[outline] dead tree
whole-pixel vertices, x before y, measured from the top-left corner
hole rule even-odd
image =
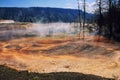
[[[86,16],[86,0],[84,0],[83,3],[83,11],[84,9],[83,16],[83,41],[85,37],[85,28]]]
[[[102,8],[102,0],[98,0],[99,13],[98,26],[98,35],[100,35],[102,34],[102,31],[103,21]],[[98,38],[98,42],[100,40],[100,36]]]
[[[109,32],[110,36],[110,39],[112,39],[113,35],[112,36],[113,32],[112,29],[113,31],[112,19],[112,11],[111,13],[112,5],[112,1],[110,0],[108,0],[109,4],[109,13],[108,14],[109,22],[108,26],[109,24],[109,30],[110,34]]]
[[[81,17],[80,8],[80,4],[79,0],[77,0],[78,4],[78,17],[79,29],[80,29],[79,32],[79,40],[81,37],[81,25],[82,27],[81,22]]]

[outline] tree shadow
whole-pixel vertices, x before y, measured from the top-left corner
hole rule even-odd
[[[47,73],[36,73],[25,71],[18,71],[14,69],[12,69],[8,67],[1,65],[0,68],[0,80],[113,80],[115,79],[106,78],[94,75],[89,74],[85,74],[72,72],[61,72]]]

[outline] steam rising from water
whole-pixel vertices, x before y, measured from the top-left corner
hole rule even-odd
[[[67,34],[71,35],[75,33],[74,28],[74,24],[72,23],[49,23],[45,24],[39,23],[41,24],[33,24],[33,27],[30,29],[34,32],[33,33],[38,35],[39,36],[49,36],[58,35]]]
[[[16,21],[10,20],[0,20],[0,23],[14,23]]]
[[[1,33],[0,38],[0,40],[8,40],[17,38],[26,37],[31,37],[35,36],[44,37],[48,36],[46,37],[57,36],[61,36],[70,35],[74,35],[75,33],[74,23],[45,23],[47,24],[41,23],[26,23],[28,24],[24,23],[14,23],[10,24],[0,24],[0,35]]]

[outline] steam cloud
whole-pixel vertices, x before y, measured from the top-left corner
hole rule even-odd
[[[45,23],[47,24],[43,23],[32,23],[28,25],[27,24],[23,25],[15,23],[11,24],[0,24],[0,30],[1,28],[0,32],[1,36],[0,34],[0,40],[8,40],[24,37],[31,37],[35,36],[44,37],[48,36],[49,37],[54,36],[69,35],[74,35],[75,33],[74,23]]]
[[[33,24],[33,28],[32,26],[31,31],[33,31],[35,35],[36,33],[38,36],[42,36],[53,35],[65,34],[69,34],[70,35],[71,33],[71,36],[74,32],[74,26],[73,28],[74,24],[72,23],[49,23],[45,24],[42,23],[38,24]]]

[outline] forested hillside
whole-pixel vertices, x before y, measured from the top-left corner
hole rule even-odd
[[[10,8],[5,7],[1,7],[0,10],[0,19],[7,19],[23,22],[73,22],[77,21],[78,14],[78,10],[73,9],[69,9],[55,8],[48,8],[50,7],[46,8],[42,7],[37,7],[23,8],[9,7]],[[92,19],[93,14],[87,13],[86,14],[86,20],[89,21],[90,19],[91,17]],[[83,12],[81,11],[80,11],[81,13],[81,17]]]

